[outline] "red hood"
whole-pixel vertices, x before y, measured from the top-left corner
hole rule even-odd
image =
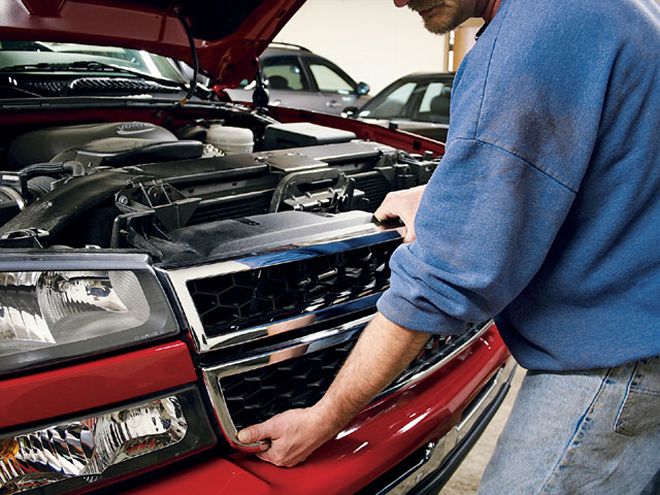
[[[304,0],[142,0],[135,1],[117,0],[1,0],[0,5],[0,40],[28,40],[73,42],[141,49],[191,63],[191,53],[185,31],[178,17],[178,11],[186,20],[195,36],[200,68],[215,81],[228,85],[235,85],[244,79],[253,79],[256,69],[256,58],[304,2]]]

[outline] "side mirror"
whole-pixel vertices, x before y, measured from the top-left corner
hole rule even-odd
[[[357,86],[357,91],[356,91],[359,96],[367,95],[370,91],[370,87],[367,83],[363,82],[359,82]]]
[[[358,113],[358,108],[354,106],[350,106],[345,108],[342,110],[341,116],[347,118],[356,118]]]

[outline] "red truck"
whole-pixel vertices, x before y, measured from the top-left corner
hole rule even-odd
[[[259,87],[252,107],[229,102],[223,90],[254,78],[259,54],[301,4],[303,0],[195,1],[8,0],[0,9],[0,354],[0,494],[121,493],[251,493],[436,493],[476,441],[508,391],[514,365],[492,321],[474,324],[462,336],[434,336],[409,368],[345,429],[298,468],[282,469],[259,461],[251,454],[259,446],[240,444],[235,432],[290,408],[310,406],[322,396],[376,308],[376,302],[389,283],[388,258],[403,239],[400,225],[375,225],[371,215],[388,192],[425,184],[442,159],[442,143],[338,117],[267,105],[267,88]],[[175,60],[185,62],[208,78],[208,86],[185,78]]]

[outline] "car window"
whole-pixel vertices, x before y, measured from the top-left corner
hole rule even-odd
[[[346,79],[331,67],[325,64],[318,62],[309,62],[309,68],[317,84],[317,86],[320,91],[341,93],[342,94],[349,94],[354,92],[354,88],[350,81]]]
[[[261,61],[263,76],[267,79],[270,89],[279,90],[290,90],[299,91],[308,90],[309,88],[303,73],[301,65],[296,57],[271,57]]]
[[[438,123],[449,123],[451,85],[443,82],[431,82],[426,87],[418,109],[413,118],[415,120]]]
[[[394,89],[381,100],[374,105],[370,105],[369,108],[360,112],[359,117],[389,119],[403,116],[403,111],[408,101],[417,87],[417,83],[413,82],[408,82]]]

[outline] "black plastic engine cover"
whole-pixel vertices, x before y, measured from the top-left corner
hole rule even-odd
[[[91,141],[106,138],[136,138],[159,142],[170,142],[177,141],[176,136],[164,128],[156,125],[144,122],[116,122],[114,123],[100,123],[46,128],[30,132],[22,135],[13,140],[9,147],[7,159],[10,166],[20,168],[35,163],[47,162],[60,153],[71,148],[79,147]]]

